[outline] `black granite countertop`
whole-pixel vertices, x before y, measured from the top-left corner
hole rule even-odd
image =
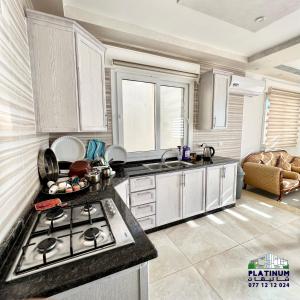
[[[144,175],[156,174],[184,170],[195,168],[201,168],[226,164],[232,163],[239,162],[239,160],[225,157],[214,156],[210,161],[205,161],[201,160],[193,162],[189,161],[190,165],[185,165],[178,167],[171,168],[159,170],[152,170],[144,166],[145,165],[153,163],[160,162],[160,160],[153,160],[149,161],[137,162],[127,163],[125,167],[124,176],[125,177],[143,176]],[[170,159],[166,162],[170,161],[177,160],[174,158]]]
[[[121,182],[125,178],[114,178],[105,186],[105,190],[100,189],[100,185],[90,187],[90,191],[83,194],[73,195],[64,200],[72,201],[72,203],[79,203],[88,201],[93,202],[93,201],[109,197],[113,198],[135,241],[135,244],[130,245],[100,253],[71,262],[21,278],[8,282],[4,281],[22,243],[22,236],[26,235],[25,231],[15,245],[12,252],[8,258],[7,262],[1,270],[0,279],[0,299],[6,300],[15,299],[24,299],[32,297],[47,297],[98,279],[117,272],[150,260],[157,257],[157,251],[144,232],[127,207],[114,190],[113,186]],[[31,217],[28,222],[32,222],[33,217]],[[38,197],[42,200],[44,196]],[[31,226],[28,224],[27,229]]]
[[[1,269],[0,280],[0,300],[21,299],[25,299],[31,297],[47,297],[106,276],[142,263],[157,257],[157,251],[127,207],[114,190],[115,186],[130,177],[171,172],[196,168],[201,168],[237,162],[239,160],[223,157],[213,157],[212,161],[197,161],[185,166],[160,170],[151,170],[143,164],[159,162],[159,160],[127,163],[121,177],[108,180],[103,184],[97,184],[90,187],[88,192],[75,195],[69,195],[62,201],[70,201],[74,204],[83,203],[87,201],[91,202],[108,197],[113,198],[135,241],[135,244],[111,250],[97,254],[42,271],[10,282],[4,282],[7,274],[22,244],[22,238],[27,234],[24,231],[14,246],[5,266]],[[29,228],[34,217],[30,217],[28,223],[25,228]],[[46,196],[41,194],[38,198],[40,201],[46,199]]]

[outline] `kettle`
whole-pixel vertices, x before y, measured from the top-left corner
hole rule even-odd
[[[202,144],[201,147],[204,147],[203,152],[203,160],[207,161],[212,160],[210,159],[214,156],[215,152],[215,149],[213,147],[209,146],[205,145],[207,144]]]

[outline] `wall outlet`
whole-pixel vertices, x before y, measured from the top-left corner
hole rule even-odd
[[[205,143],[209,146],[218,147],[222,147],[223,146],[223,142],[221,141],[217,142],[211,142]],[[201,145],[204,143],[200,143],[199,142],[198,147],[201,148]]]

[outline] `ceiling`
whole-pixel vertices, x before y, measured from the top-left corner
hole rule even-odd
[[[77,0],[32,0],[36,2],[63,2],[63,8],[65,16],[79,21],[99,38],[106,42],[128,46],[138,49],[154,50],[163,53],[170,53],[175,56],[185,57],[195,60],[209,60],[244,68],[249,70],[292,80],[299,80],[299,76],[274,67],[281,65],[286,65],[290,62],[300,60],[300,0],[253,0],[249,1],[233,0],[221,0],[215,1],[205,0]],[[261,23],[255,23],[254,18],[264,15],[266,19]]]
[[[286,16],[299,9],[300,9],[300,0],[253,0],[249,1],[233,0],[221,0],[217,1],[205,0],[178,0],[178,3],[182,5],[211,16],[237,26],[251,31],[255,32]],[[256,18],[264,16],[263,22],[256,22]]]

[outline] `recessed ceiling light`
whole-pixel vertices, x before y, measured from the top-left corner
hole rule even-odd
[[[255,21],[257,23],[262,23],[265,19],[265,17],[264,16],[260,16],[256,18]]]

